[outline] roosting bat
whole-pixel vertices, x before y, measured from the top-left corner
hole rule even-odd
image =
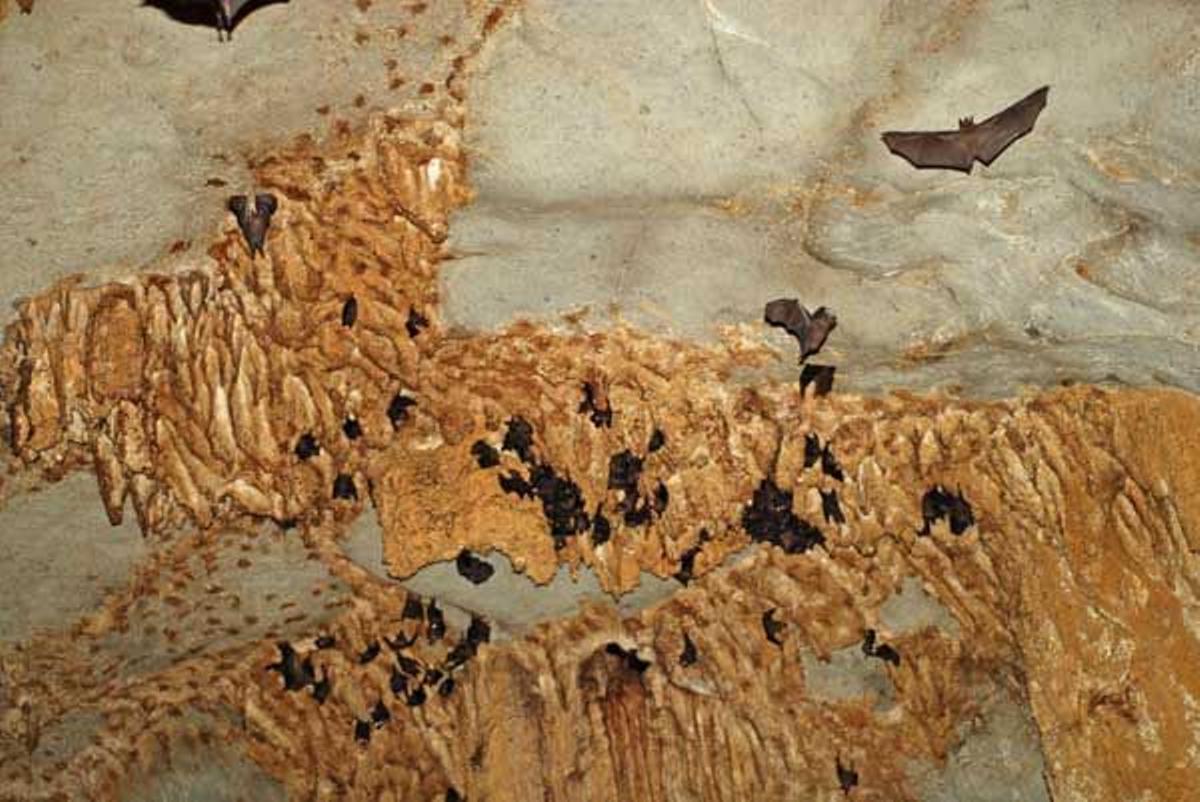
[[[1047,100],[1049,86],[1044,86],[979,124],[975,124],[972,117],[960,119],[958,130],[905,132],[890,131],[883,133],[882,140],[891,152],[904,158],[917,168],[952,169],[970,173],[975,159],[987,166],[1015,141],[1031,131]]]
[[[253,206],[245,195],[236,195],[229,198],[226,205],[229,211],[234,214],[250,249],[252,258],[256,254],[263,254],[266,237],[272,216],[277,209],[277,198],[271,193],[259,193],[254,196]]]
[[[797,340],[801,349],[800,361],[804,362],[807,358],[820,350],[829,334],[836,327],[837,319],[825,307],[821,307],[811,314],[794,299],[781,298],[767,302],[764,311],[764,321],[772,326],[783,328]]]

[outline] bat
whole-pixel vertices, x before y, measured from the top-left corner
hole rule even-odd
[[[341,315],[341,321],[343,326],[349,328],[353,326],[357,319],[358,311],[358,302],[352,294],[344,303]]]
[[[482,469],[486,469],[497,466],[500,461],[499,451],[482,439],[476,441],[471,448],[471,455],[476,459],[478,466]]]
[[[617,489],[622,490],[627,494],[636,494],[638,482],[643,466],[643,460],[627,449],[614,455],[610,458],[607,484],[608,489]]]
[[[301,661],[298,655],[287,641],[280,641],[277,645],[280,655],[279,662],[269,665],[266,669],[279,672],[285,683],[285,689],[289,691],[297,691],[316,680],[310,660]]]
[[[312,693],[314,698],[318,704],[323,704],[329,696],[331,689],[331,683],[329,678],[326,676],[319,681],[313,683],[313,689]]]
[[[408,677],[406,676],[396,668],[393,668],[390,676],[389,685],[392,692],[396,696],[400,696],[407,693],[407,687]]]
[[[598,428],[611,428],[613,414],[610,403],[606,399],[599,399],[595,386],[588,382],[583,385],[584,398],[578,409],[578,413],[588,413],[592,424]]]
[[[234,195],[227,200],[227,208],[235,217],[250,250],[252,258],[257,254],[265,254],[264,248],[267,234],[273,214],[277,211],[277,198],[271,193],[260,193],[255,195],[252,205],[246,195]]]
[[[397,654],[397,669],[410,677],[414,677],[422,672],[423,668],[420,662],[415,659],[403,654]]]
[[[476,616],[472,616],[464,639],[473,646],[477,646],[490,641],[491,628],[487,621]]]
[[[391,718],[390,712],[384,704],[382,700],[378,700],[371,712],[371,720],[376,729],[382,728]]]
[[[764,321],[771,326],[782,328],[796,339],[801,349],[800,362],[802,363],[810,356],[820,351],[826,339],[837,325],[837,318],[824,307],[820,307],[811,313],[795,299],[782,298],[770,301],[766,304],[764,312]]]
[[[458,555],[455,562],[458,574],[475,585],[479,585],[489,580],[494,572],[493,566],[472,554],[468,549],[462,549]]]
[[[895,666],[898,666],[900,662],[900,655],[893,647],[887,644],[881,644],[877,643],[877,633],[872,629],[868,629],[864,634],[864,640],[862,646],[862,651],[866,656],[878,658]]]
[[[446,627],[444,617],[442,611],[437,607],[436,600],[431,600],[426,610],[426,616],[427,626],[426,631],[427,637],[430,643],[434,643],[440,640],[444,635],[446,631]]]
[[[606,645],[605,649],[606,653],[620,658],[628,668],[638,674],[644,673],[650,665],[650,662],[643,659],[638,656],[636,650],[629,650],[625,649],[615,642],[611,642]]]
[[[655,428],[652,433],[647,446],[648,453],[653,453],[659,450],[665,446],[666,439],[664,434],[661,429]]]
[[[370,741],[371,733],[370,722],[362,720],[355,720],[354,737],[357,742],[364,745]]]
[[[506,433],[502,445],[502,449],[515,452],[524,464],[533,465],[532,447],[533,443],[533,433],[532,426],[523,418],[516,416],[508,420]]]
[[[694,567],[695,559],[701,550],[701,546],[697,545],[685,551],[681,556],[679,569],[674,575],[675,579],[685,586],[694,578]]]
[[[420,620],[424,618],[424,610],[421,599],[414,595],[406,596],[405,604],[402,614],[402,619]]]
[[[823,490],[819,490],[821,498],[823,515],[826,523],[845,524],[845,518],[840,507],[840,504],[836,489],[827,491]]]
[[[419,335],[424,328],[428,327],[429,323],[428,319],[422,314],[418,312],[412,307],[410,307],[405,325],[406,332],[410,338],[414,338]]]
[[[821,458],[822,451],[819,436],[813,433],[808,433],[805,437],[804,468],[809,468],[816,464]]]
[[[446,790],[444,797],[444,802],[464,802],[463,798],[456,788],[451,787]]]
[[[416,642],[417,638],[416,634],[406,637],[401,630],[394,639],[390,639],[385,636],[383,639],[385,644],[394,652],[398,652],[408,648]]]
[[[287,0],[215,0],[144,0],[143,4],[162,9],[177,18],[185,21],[198,22],[193,16],[203,7],[207,7],[218,30],[218,40],[230,41],[233,30],[245,10],[252,11],[256,8],[274,2],[287,2]]]
[[[903,158],[919,169],[950,169],[970,173],[975,160],[988,166],[1015,141],[1032,131],[1039,115],[1046,104],[1049,86],[1044,86],[977,125],[971,117],[960,119],[958,130],[905,132],[889,131],[882,134],[882,140],[891,152]]]
[[[843,765],[839,757],[836,758],[836,773],[839,785],[844,794],[849,794],[850,790],[858,785],[858,772],[851,767]]]
[[[515,471],[511,471],[499,477],[499,484],[503,492],[515,495],[522,499],[532,497],[533,491],[527,480]]]
[[[427,700],[427,693],[423,687],[417,687],[414,691],[407,696],[406,701],[407,705],[411,707],[421,706]]]
[[[375,657],[379,655],[381,648],[378,641],[374,641],[366,647],[366,648],[359,656],[358,660],[360,665],[365,665],[373,661]]]
[[[822,365],[808,364],[803,367],[799,378],[800,390],[802,397],[810,384],[814,385],[814,397],[820,397],[828,394],[832,389],[836,367],[831,365]]]
[[[781,637],[787,625],[783,622],[777,621],[773,618],[778,608],[772,608],[763,613],[761,621],[766,638],[774,645],[782,647],[783,643]]]
[[[679,666],[686,667],[693,665],[698,659],[698,654],[696,646],[687,633],[683,634],[683,648],[679,660]]]
[[[918,536],[929,536],[932,523],[941,518],[947,519],[952,534],[957,536],[962,534],[975,523],[972,509],[969,503],[961,494],[961,490],[957,493],[950,493],[939,484],[924,494],[922,501],[923,528],[918,532]]]
[[[336,644],[336,638],[332,635],[323,635],[316,638],[314,642],[315,649],[326,649],[333,648]]]
[[[398,429],[408,418],[409,414],[408,410],[417,404],[416,400],[401,393],[396,393],[391,400],[386,413],[394,429]]]
[[[303,461],[311,458],[319,453],[320,447],[312,433],[304,433],[298,440],[295,447],[294,452],[298,459]]]
[[[669,501],[669,491],[664,482],[660,480],[657,484],[654,493],[654,509],[657,514],[661,516],[668,505]]]
[[[422,679],[423,683],[428,686],[437,685],[444,676],[442,671],[438,669],[428,669]]]
[[[344,435],[350,440],[355,440],[362,436],[363,431],[360,423],[357,419],[348,417],[344,422],[342,427]]]
[[[844,474],[836,458],[832,452],[827,442],[821,452],[821,466],[824,474],[840,482],[844,481]]]
[[[598,507],[592,521],[592,542],[593,546],[599,546],[607,542],[611,537],[611,525],[607,518],[602,512],[602,507]]]
[[[451,677],[447,677],[437,689],[440,696],[444,697],[449,697],[454,691],[456,684],[455,680]]]
[[[344,472],[336,476],[333,487],[333,499],[356,500],[358,497],[357,490],[352,477]]]

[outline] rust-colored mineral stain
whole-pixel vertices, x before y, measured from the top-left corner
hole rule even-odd
[[[264,593],[288,617],[264,620],[265,640],[233,647],[216,663],[187,625],[193,611],[219,630],[224,622],[186,596],[186,551],[162,552],[128,590],[116,591],[80,638],[80,652],[107,669],[104,635],[121,631],[143,597],[159,599],[176,663],[105,701],[105,743],[118,750],[179,735],[166,709],[238,710],[238,724],[213,725],[296,795],[310,793],[317,777],[346,798],[442,798],[450,786],[484,799],[838,798],[837,761],[852,754],[859,781],[850,798],[914,799],[904,769],[911,760],[940,761],[955,747],[981,682],[1016,688],[1035,714],[1053,793],[1090,787],[1096,799],[1173,798],[1200,783],[1186,698],[1200,698],[1199,650],[1179,588],[1200,583],[1193,555],[1200,541],[1200,402],[1182,393],[1083,388],[989,403],[903,395],[800,399],[794,383],[731,386],[728,376],[770,362],[766,348],[734,340],[711,346],[663,341],[629,328],[559,334],[528,323],[467,338],[438,325],[438,267],[452,212],[471,198],[459,128],[439,118],[374,117],[360,131],[339,120],[335,139],[303,138],[255,163],[255,182],[281,194],[284,220],[256,263],[229,233],[210,246],[215,269],[90,287],[69,281],[21,304],[0,356],[12,455],[47,477],[92,464],[111,520],[129,503],[147,533],[202,526],[210,542],[247,521],[284,527],[348,589],[345,597],[311,588],[321,617]],[[379,520],[388,570],[401,576],[468,550],[502,549],[535,581],[547,582],[561,565],[590,568],[606,590],[630,590],[643,570],[669,578],[688,560],[688,588],[656,606],[624,618],[594,606],[504,643],[486,643],[456,675],[452,695],[428,692],[420,705],[396,702],[383,661],[357,662],[366,644],[396,638],[404,596],[346,564],[336,541],[359,508],[331,498],[336,475],[347,474]],[[962,632],[880,633],[904,658],[882,664],[895,706],[884,716],[875,697],[828,701],[812,696],[798,658],[857,647],[905,577],[918,577]],[[766,477],[792,495],[792,513],[821,530],[825,547],[797,555],[759,544],[729,568],[722,561],[751,544],[742,513]],[[613,524],[602,543],[594,527],[553,538],[553,504],[505,490],[500,480],[545,481],[549,467],[579,495],[589,518],[602,508]],[[333,682],[327,699],[283,691],[271,664],[284,626],[310,631],[295,648]],[[58,640],[28,644],[43,665],[37,709],[66,710],[88,698]],[[977,522],[957,535],[941,524],[922,537],[922,494],[937,484],[963,491]],[[49,781],[69,796],[116,797],[130,752],[100,772],[81,759]],[[828,444],[845,475],[840,483],[806,462],[806,435]],[[462,634],[450,630],[439,643],[415,640],[409,658],[434,667]],[[628,450],[643,462],[639,476],[615,488],[609,480],[612,455]],[[501,443],[514,416],[529,422],[533,444],[527,460]],[[385,697],[392,717],[362,746],[353,729]],[[640,524],[622,515],[626,496],[670,499]],[[579,403],[587,381],[612,416],[599,426]],[[844,525],[825,526],[821,498],[835,486]],[[788,625],[780,647],[761,634],[765,609]],[[606,642],[637,653],[642,670],[604,651]],[[699,660],[680,665],[682,631],[698,646]],[[351,329],[341,325],[347,297],[363,299]],[[294,446],[308,432],[321,447],[301,460]],[[498,452],[483,466],[471,449],[482,440]],[[336,633],[336,647],[315,649],[317,632]],[[939,358],[946,349],[923,347],[911,359]],[[486,33],[502,18],[498,5],[481,22]],[[409,331],[414,309],[433,323]],[[403,765],[363,756],[405,754]],[[239,555],[239,578],[255,565]]]

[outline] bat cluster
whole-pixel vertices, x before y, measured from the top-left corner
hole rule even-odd
[[[423,628],[430,644],[442,640],[446,631],[444,618],[434,599],[426,605],[418,596],[410,595],[406,600],[401,617],[402,627],[395,637],[383,637],[382,642],[390,651],[393,662],[389,682],[390,692],[408,707],[422,706],[429,697],[429,689],[435,689],[440,697],[449,697],[457,685],[453,674],[475,656],[480,646],[490,641],[491,627],[485,620],[475,616],[460,640],[447,651],[440,665],[428,664],[408,653]],[[330,695],[332,684],[327,667],[319,678],[311,653],[303,658],[289,642],[282,641],[277,644],[279,660],[266,666],[267,671],[278,672],[283,679],[285,691],[294,692],[310,687],[317,704],[323,704]],[[370,741],[372,730],[380,729],[393,718],[384,699],[378,699],[366,719],[354,719],[353,738],[363,746]],[[353,657],[357,665],[366,666],[376,661],[384,653],[380,640],[373,640]],[[312,646],[317,651],[337,648],[337,638],[326,633],[315,638]],[[406,634],[404,621],[417,621],[419,626]]]
[[[477,557],[466,549],[462,549],[456,559],[456,569],[459,575],[476,585],[482,584],[490,579],[494,572],[493,566],[486,561]]]
[[[503,492],[525,499],[540,500],[556,549],[566,546],[567,539],[590,531],[593,546],[600,546],[611,538],[612,524],[603,512],[603,503],[598,504],[594,513],[589,515],[585,498],[578,484],[560,473],[551,465],[536,458],[533,426],[519,415],[508,419],[500,450],[480,438],[472,444],[470,452],[480,469],[491,469],[502,465],[502,452],[511,452],[526,467],[526,473],[511,468],[497,478]],[[641,481],[644,459],[626,448],[610,457],[607,489],[618,494],[616,507],[626,526],[633,528],[646,525],[664,513],[670,501],[670,493],[665,483],[659,480],[649,495],[642,496]],[[651,435],[647,450],[652,453],[665,447],[666,435],[656,428]],[[587,393],[585,384],[585,406],[595,403],[596,395]],[[608,421],[605,414],[599,420]],[[596,421],[594,409],[591,418]]]

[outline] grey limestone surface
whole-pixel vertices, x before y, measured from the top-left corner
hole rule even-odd
[[[668,334],[708,340],[722,323],[761,327],[762,304],[779,295],[833,308],[840,322],[823,355],[839,364],[839,387],[865,392],[945,388],[984,397],[1073,380],[1200,387],[1200,307],[1191,290],[1200,278],[1200,163],[1193,132],[1200,121],[1199,5],[1181,0],[1151,0],[1138,13],[1116,0],[904,4],[770,0],[620,0],[583,4],[531,0],[496,41],[472,86],[473,112],[468,127],[478,199],[453,219],[451,245],[461,256],[444,271],[448,318],[468,328],[490,329],[524,317],[555,324],[565,311],[586,307],[595,328],[619,318]],[[952,129],[960,116],[985,118],[1046,83],[1050,100],[1033,131],[987,168],[977,164],[972,174],[913,168],[878,141],[882,130]],[[792,349],[785,336],[763,331],[785,354],[778,373],[790,372]],[[905,359],[924,350],[937,358]]]

